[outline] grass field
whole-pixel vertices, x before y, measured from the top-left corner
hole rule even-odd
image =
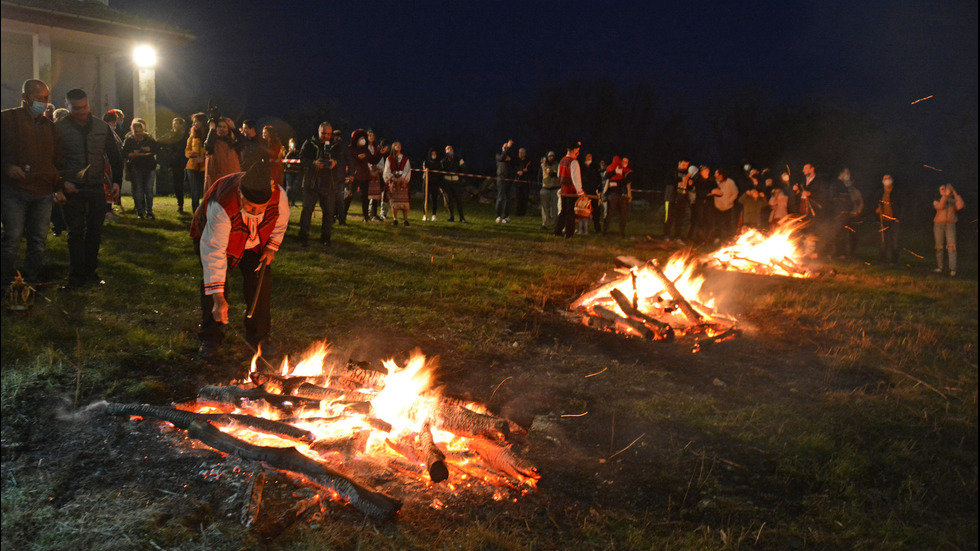
[[[635,213],[628,240],[587,236],[564,242],[539,229],[539,217],[516,218],[508,225],[493,224],[490,207],[472,205],[468,225],[421,222],[418,210],[409,228],[352,222],[336,230],[333,247],[302,249],[295,240],[298,208],[273,270],[273,337],[292,355],[325,338],[342,354],[358,359],[404,358],[413,347],[440,358],[440,378],[454,393],[466,393],[532,430],[519,446],[544,474],[537,491],[496,502],[481,494],[422,487],[394,522],[373,523],[349,507],[327,502],[316,516],[269,531],[247,530],[223,509],[232,474],[219,483],[205,482],[200,466],[223,463],[217,453],[191,446],[179,434],[85,412],[84,407],[100,400],[165,404],[193,397],[201,386],[242,376],[250,355],[243,341],[241,288],[233,283],[230,338],[217,365],[196,361],[199,269],[186,229],[190,218],[176,216],[174,198],[157,198],[157,221],[138,221],[132,214],[106,228],[100,272],[107,285],[71,294],[48,287],[28,317],[2,316],[2,536],[4,549],[678,549],[977,549],[977,254],[975,225],[962,228],[959,278],[932,275],[931,228],[904,232],[908,263],[892,269],[860,261],[832,263],[834,274],[807,281],[709,272],[707,284],[746,330],[743,337],[692,355],[689,342],[651,343],[594,332],[561,314],[572,300],[610,270],[616,254],[665,258],[669,252],[648,250],[645,236],[661,233],[651,213]],[[62,279],[68,271],[65,237],[48,238],[50,275]],[[435,495],[448,502],[445,510],[427,507]],[[876,256],[872,242],[862,251],[868,260]],[[300,491],[283,481],[286,494]]]

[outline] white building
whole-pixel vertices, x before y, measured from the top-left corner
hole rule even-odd
[[[134,61],[134,49],[140,45],[149,45],[160,51],[186,44],[194,38],[190,33],[150,20],[110,8],[107,0],[0,0],[0,42],[2,50],[2,109],[20,106],[22,83],[28,79],[39,79],[47,83],[51,90],[51,101],[57,107],[63,107],[65,92],[79,87],[88,93],[93,114],[99,116],[110,108],[121,108],[129,121],[133,117],[144,117],[154,134],[156,125],[155,77],[152,67],[139,68]]]

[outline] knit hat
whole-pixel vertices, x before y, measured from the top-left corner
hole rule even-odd
[[[272,193],[272,187],[269,160],[263,158],[250,165],[242,177],[240,183],[241,192],[245,199],[254,204],[265,204],[271,199]]]

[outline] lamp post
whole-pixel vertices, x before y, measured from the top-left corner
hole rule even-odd
[[[133,51],[134,71],[134,118],[143,118],[147,124],[147,132],[154,136],[155,133],[156,112],[155,89],[155,67],[157,63],[157,53],[155,47],[145,44],[135,46]]]

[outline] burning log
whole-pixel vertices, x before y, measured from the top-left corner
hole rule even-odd
[[[352,361],[347,363],[347,371],[340,378],[342,382],[352,389],[368,388],[375,391],[379,391],[383,389],[385,385],[384,379],[388,371],[381,371],[372,367],[366,362],[354,362]]]
[[[341,400],[347,398],[347,393],[343,391],[325,387],[318,386],[308,382],[303,382],[291,391],[290,395],[317,400],[323,400],[327,401],[336,400]]]
[[[314,442],[310,445],[310,449],[317,452],[322,457],[332,453],[340,453],[344,458],[345,462],[350,460],[354,457],[356,453],[363,453],[366,449],[367,442],[370,435],[370,430],[359,430],[346,435],[320,439]]]
[[[470,442],[470,447],[485,461],[492,467],[517,480],[523,480],[527,478],[538,480],[541,476],[536,466],[513,453],[510,445],[502,447],[484,439],[476,438]]]
[[[287,396],[271,393],[261,387],[250,389],[243,389],[233,385],[227,386],[205,386],[199,392],[199,398],[208,401],[212,401],[223,404],[228,404],[242,407],[245,401],[254,401],[263,400],[273,407],[290,411],[298,406],[319,407],[319,401],[300,397]]]
[[[654,337],[655,332],[644,324],[643,322],[620,316],[611,310],[602,306],[597,305],[592,308],[594,313],[604,319],[625,326],[630,330],[637,333],[643,338],[650,339]]]
[[[716,335],[699,340],[694,346],[692,351],[696,353],[714,344],[736,337],[741,334],[741,330],[736,328],[734,325],[732,327]]]
[[[631,318],[656,327],[658,335],[662,338],[669,340],[674,339],[674,333],[673,329],[670,325],[644,313],[639,310],[632,305],[627,297],[619,289],[613,288],[610,294],[622,311]]]
[[[106,410],[111,415],[137,416],[170,422],[176,427],[187,430],[194,421],[207,421],[222,427],[230,427],[237,426],[268,434],[304,443],[310,443],[315,440],[315,436],[312,432],[304,430],[286,423],[244,414],[200,414],[168,407],[153,406],[142,404],[123,404],[109,403]]]
[[[444,453],[437,447],[432,436],[429,423],[427,421],[423,426],[419,433],[416,445],[416,451],[426,466],[430,478],[434,483],[438,483],[448,479],[449,473],[446,465]]]
[[[655,259],[647,264],[653,274],[669,293],[676,304],[684,314],[693,324],[698,325],[703,323],[702,316],[697,312],[693,308],[687,301],[674,284],[664,273]]]
[[[496,439],[506,439],[509,434],[509,423],[505,420],[474,412],[466,408],[455,406],[440,406],[435,407],[433,423],[435,428],[445,430],[457,435],[471,437],[479,435],[483,435]]]
[[[207,421],[193,421],[188,431],[190,436],[222,452],[249,460],[264,462],[274,468],[296,472],[307,476],[313,483],[333,491],[350,503],[357,510],[379,520],[388,520],[401,508],[401,502],[381,493],[375,492],[364,487],[350,479],[307,457],[294,448],[281,448],[254,445],[225,433]]]
[[[254,371],[249,373],[249,379],[257,385],[284,395],[291,395],[295,389],[304,383],[312,382],[317,378],[300,376],[294,377],[284,377],[272,374]]]

